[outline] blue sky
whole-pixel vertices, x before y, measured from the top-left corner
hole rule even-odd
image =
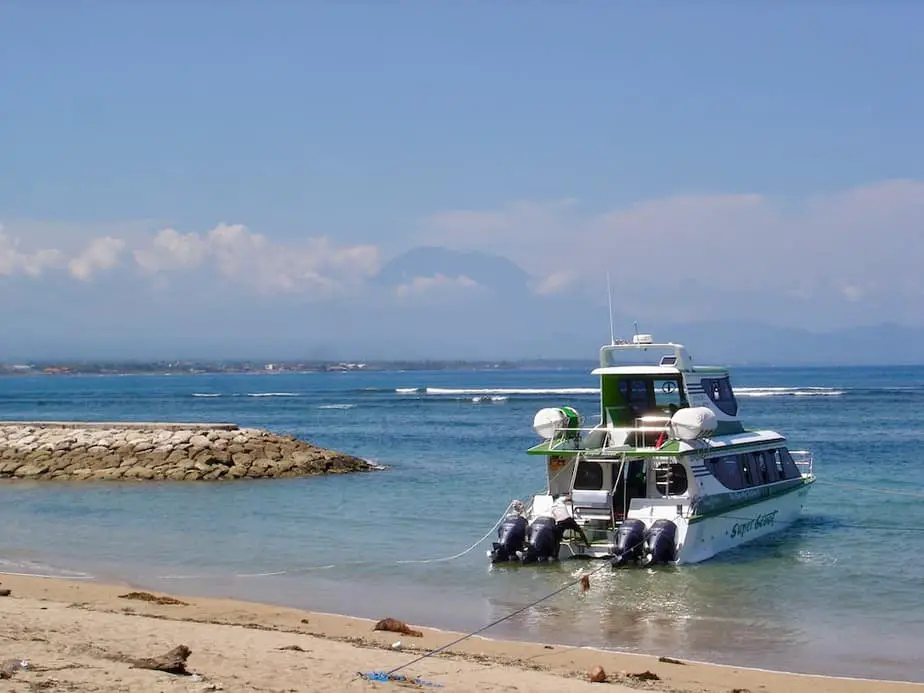
[[[124,322],[111,317],[126,304],[178,330],[144,337],[148,348],[207,350],[207,334],[226,345],[238,331],[177,315],[177,304],[196,305],[196,316],[234,300],[241,320],[257,314],[271,334],[313,345],[283,328],[294,305],[309,319],[324,320],[331,350],[348,341],[364,307],[412,325],[429,318],[411,298],[426,292],[448,301],[447,329],[464,324],[490,296],[465,274],[429,276],[426,266],[388,301],[370,282],[389,258],[423,244],[503,255],[535,277],[529,310],[541,310],[543,300],[598,301],[606,269],[613,271],[621,309],[653,321],[748,319],[781,326],[831,329],[889,321],[924,328],[924,272],[924,91],[919,89],[924,6],[910,1],[638,4],[603,2],[268,2],[21,0],[0,7],[0,284],[8,298],[0,313],[32,338],[6,348],[22,351],[53,340],[103,346]],[[37,307],[28,318],[17,309],[24,301]],[[66,336],[48,326],[69,319]],[[496,332],[497,350],[514,343]]]

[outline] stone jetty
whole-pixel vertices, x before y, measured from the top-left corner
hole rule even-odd
[[[241,428],[234,424],[212,423],[29,422],[0,422],[0,479],[61,480],[155,480],[202,481],[289,477],[369,471],[380,468],[359,458],[322,448],[294,437],[275,434],[263,429]]]

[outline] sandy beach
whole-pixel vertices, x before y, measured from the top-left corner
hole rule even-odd
[[[139,592],[125,586],[0,574],[0,588],[12,591],[0,599],[0,662],[27,661],[26,669],[7,663],[13,674],[0,680],[0,691],[351,691],[428,689],[451,691],[529,691],[534,693],[593,690],[624,691],[756,692],[837,693],[924,691],[924,685],[798,675],[659,659],[655,657],[607,653],[593,650],[474,637],[398,672],[421,683],[371,681],[358,673],[391,670],[456,639],[459,634],[423,628],[421,638],[373,630],[374,621],[231,600],[195,598]],[[186,676],[139,668],[131,662],[163,654],[181,644],[191,649]],[[600,665],[607,672],[607,684],[588,682],[588,672]],[[402,615],[382,613],[383,618]]]

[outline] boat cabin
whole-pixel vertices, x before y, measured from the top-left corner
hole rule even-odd
[[[601,393],[601,425],[611,429],[629,429],[638,434],[622,442],[637,447],[653,447],[673,414],[686,407],[705,407],[711,409],[720,423],[720,434],[744,430],[737,417],[738,407],[727,369],[715,367],[694,366],[692,358],[684,346],[672,343],[654,344],[650,335],[636,335],[632,343],[617,343],[601,347],[600,366],[591,373],[600,377]]]
[[[552,498],[566,493],[585,519],[618,519],[627,516],[633,500],[644,501],[646,505],[662,504],[672,509],[687,498],[697,476],[675,455],[677,443],[669,440],[669,425],[676,411],[693,407],[708,408],[715,417],[715,435],[738,433],[744,430],[737,416],[739,409],[725,368],[697,366],[684,346],[672,343],[655,344],[649,335],[636,335],[632,342],[617,342],[600,348],[600,366],[591,373],[600,377],[600,417],[598,425],[588,428],[577,428],[578,413],[566,407],[569,417],[556,434],[545,432],[550,438],[528,452],[548,455],[549,493]]]

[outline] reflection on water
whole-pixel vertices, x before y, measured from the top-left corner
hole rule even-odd
[[[780,586],[761,579],[759,571],[746,576],[733,574],[729,566],[699,566],[612,570],[607,566],[593,574],[589,592],[579,596],[572,591],[553,602],[542,603],[511,619],[510,624],[535,639],[561,638],[571,644],[598,646],[630,651],[669,652],[685,656],[722,652],[738,654],[754,652],[785,651],[795,644],[808,641],[809,635],[796,624],[783,626],[778,619]],[[600,563],[592,562],[575,571],[572,564],[545,567],[547,589],[574,580],[586,570],[598,569]],[[488,598],[492,618],[499,618],[523,606],[526,600]],[[733,632],[747,628],[747,640],[735,639]],[[532,566],[518,570],[534,570]]]

